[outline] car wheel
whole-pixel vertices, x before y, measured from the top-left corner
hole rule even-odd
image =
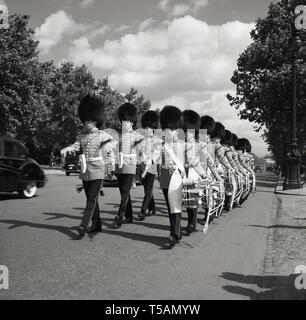
[[[70,176],[70,172],[66,172],[66,176]]]
[[[25,188],[21,191],[20,192],[21,196],[26,199],[32,198],[36,193],[37,189],[37,187],[36,183],[28,183]]]

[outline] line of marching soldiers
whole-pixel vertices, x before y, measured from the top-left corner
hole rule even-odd
[[[144,113],[141,120],[142,131],[134,130],[137,120],[137,108],[128,102],[118,108],[118,116],[122,126],[122,133],[120,137],[109,129],[104,129],[104,103],[96,98],[89,95],[82,99],[77,112],[83,124],[82,132],[76,139],[75,143],[60,151],[63,158],[70,152],[80,152],[81,170],[80,176],[86,196],[86,206],[78,232],[81,238],[87,233],[101,232],[101,222],[98,198],[103,181],[108,173],[115,174],[117,178],[121,199],[118,211],[113,223],[119,228],[124,224],[133,223],[133,212],[130,194],[137,170],[139,170],[144,190],[144,199],[137,219],[142,220],[156,213],[153,189],[156,176],[158,176],[160,187],[163,192],[169,215],[171,245],[175,245],[182,239],[181,220],[183,208],[187,210],[188,220],[184,235],[189,235],[196,231],[198,212],[203,213],[204,233],[207,229],[210,221],[224,212],[232,210],[236,206],[241,206],[251,193],[255,192],[254,160],[251,154],[251,145],[247,139],[239,139],[222,125],[209,116],[201,116],[191,109],[181,112],[176,106],[165,106],[159,114],[151,110]]]

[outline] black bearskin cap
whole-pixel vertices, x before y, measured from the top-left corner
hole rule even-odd
[[[180,129],[182,126],[182,114],[180,110],[177,107],[173,106],[165,106],[160,113],[160,120],[161,126],[163,130],[168,129],[177,130],[175,129]]]
[[[246,152],[251,153],[252,149],[251,142],[250,144],[249,140],[244,138],[243,140],[245,140],[246,146]]]
[[[246,143],[245,139],[238,139],[238,144],[236,149],[239,150],[243,151],[244,153],[246,150]]]
[[[81,122],[85,123],[87,121],[91,121],[96,122],[100,125],[98,126],[103,126],[104,122],[104,103],[97,98],[86,95],[85,97],[81,99],[80,104],[78,108],[78,114],[81,121]]]
[[[121,122],[125,121],[129,121],[136,125],[137,121],[137,110],[135,106],[133,104],[129,103],[125,103],[120,106],[118,110],[118,115],[119,119]]]
[[[215,129],[211,136],[213,138],[217,138],[222,139],[225,135],[225,128],[220,122],[216,122]]]
[[[237,148],[238,142],[238,138],[236,134],[232,134],[232,147],[233,145],[236,149]]]
[[[232,141],[233,139],[232,134],[229,130],[225,130],[225,136],[222,138],[221,143],[222,144],[230,146],[232,145]]]
[[[186,110],[182,112],[183,118],[183,126],[184,130],[193,129],[200,129],[201,123],[201,119],[199,115],[199,114],[192,110]]]
[[[205,129],[207,130],[207,134],[210,135],[214,132],[216,123],[215,124],[215,120],[212,117],[208,116],[202,116],[201,119],[201,129]]]
[[[149,128],[153,129],[157,129],[159,125],[159,116],[157,112],[150,110],[146,112],[145,112],[142,117],[141,122],[142,124],[142,128],[145,129],[149,127]]]

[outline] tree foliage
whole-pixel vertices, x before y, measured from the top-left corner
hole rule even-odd
[[[227,95],[231,105],[237,109],[242,119],[246,119],[253,123],[257,131],[264,128],[263,136],[278,163],[282,162],[286,153],[286,147],[290,141],[292,93],[292,65],[293,49],[296,53],[298,73],[297,77],[298,115],[298,137],[301,150],[305,142],[306,99],[305,64],[305,50],[294,44],[292,34],[294,23],[294,9],[299,4],[303,4],[303,0],[288,1],[283,0],[277,3],[271,3],[269,9],[267,17],[257,20],[255,30],[251,31],[252,42],[244,52],[239,56],[237,67],[231,80],[236,86],[236,96]]]
[[[75,66],[70,62],[65,62],[56,67],[52,61],[44,62],[39,61],[38,43],[33,40],[34,31],[28,27],[30,16],[13,14],[10,17],[10,29],[0,29],[0,135],[10,136],[24,143],[30,150],[31,155],[41,162],[48,162],[52,149],[55,153],[61,148],[72,142],[80,131],[81,125],[77,115],[77,109],[81,98],[87,94],[93,94],[105,101],[106,126],[119,130],[120,124],[117,119],[117,110],[120,105],[127,101],[134,103],[140,114],[149,109],[150,102],[132,88],[129,93],[125,95],[110,87],[107,78],[96,80],[85,65]]]

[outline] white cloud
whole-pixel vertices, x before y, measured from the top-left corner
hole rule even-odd
[[[147,29],[149,27],[154,23],[154,19],[150,18],[147,19],[143,21],[139,24],[139,31],[143,31]]]
[[[82,8],[92,7],[95,1],[96,0],[83,0],[80,5],[81,5]]]
[[[64,37],[68,36],[72,36],[76,34],[85,34],[89,39],[93,39],[104,34],[111,28],[106,25],[101,25],[100,21],[92,24],[84,24],[76,23],[73,18],[64,11],[63,10],[59,10],[46,18],[43,24],[35,29],[35,33],[34,38],[39,41],[39,48],[42,54],[48,53],[51,49],[62,41]]]
[[[116,29],[116,33],[121,33],[127,30],[132,28],[134,26],[130,25],[122,25]]]
[[[43,24],[35,29],[35,39],[39,41],[39,47],[42,53],[47,53],[50,49],[61,41],[65,33],[73,31],[73,30],[77,25],[71,16],[67,15],[65,11],[61,10],[52,14],[46,18]]]
[[[179,1],[179,2],[175,0],[160,0],[158,4],[158,8],[169,15],[169,16],[176,17],[184,15],[188,13],[193,13],[195,16],[199,10],[207,6],[208,4],[208,0],[197,0]]]
[[[218,26],[209,25],[205,22],[189,16],[185,16],[156,27],[148,26],[143,30],[137,33],[124,35],[118,40],[107,40],[99,46],[92,47],[88,37],[81,37],[73,42],[72,46],[67,57],[78,64],[84,63],[92,67],[100,77],[108,76],[111,85],[121,92],[127,92],[132,85],[153,102],[153,109],[168,104],[174,104],[183,109],[192,108],[202,114],[210,114],[225,124],[231,130],[250,139],[253,143],[256,151],[261,154],[265,153],[265,146],[258,134],[253,132],[251,123],[240,120],[235,109],[230,107],[225,95],[235,89],[230,79],[236,66],[238,56],[247,46],[251,41],[249,34],[254,25],[235,21]]]
[[[109,30],[110,32],[111,27],[107,25],[102,25],[104,26],[98,26],[94,27],[90,30],[88,31],[86,35],[89,39],[93,39],[97,37],[105,35]]]
[[[134,34],[126,34],[118,40],[106,40],[100,47],[92,48],[89,43],[78,48],[79,42],[75,42],[69,53],[69,57],[75,61],[84,61],[109,74],[111,80],[116,87],[124,89],[128,88],[132,85],[149,94],[155,100],[165,98],[179,91],[186,92],[191,91],[200,92],[204,91],[221,90],[231,88],[230,79],[240,52],[247,46],[250,41],[249,33],[254,25],[237,22],[230,22],[220,26],[210,26],[205,22],[188,16],[171,21],[165,28],[153,28]],[[83,50],[88,54],[90,50],[92,59],[89,61]]]

